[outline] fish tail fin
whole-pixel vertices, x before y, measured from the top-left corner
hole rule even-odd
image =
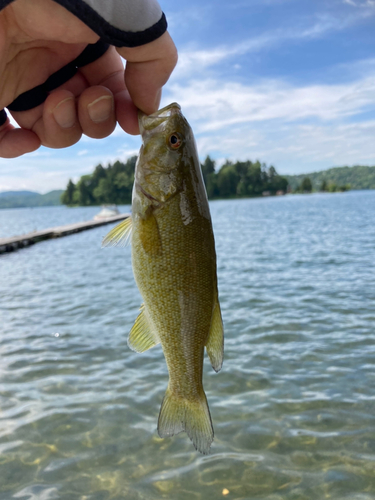
[[[169,386],[164,397],[159,416],[158,425],[158,431],[160,438],[169,437],[186,430],[186,432],[193,443],[195,449],[204,454],[208,454],[213,440],[214,434],[210,413],[205,394],[202,388],[201,395],[194,401],[188,400],[177,396],[173,394]]]

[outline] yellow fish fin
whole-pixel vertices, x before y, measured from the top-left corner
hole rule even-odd
[[[150,326],[147,316],[145,312],[145,307],[143,303],[140,308],[140,313],[137,318],[130,332],[128,340],[128,346],[134,351],[140,353],[144,352],[161,342],[160,340],[156,334],[155,334]]]
[[[163,400],[159,416],[158,425],[158,430],[159,436],[163,438],[172,436],[181,432],[186,431],[196,450],[204,454],[208,454],[214,435],[210,413],[205,394],[202,388],[200,397],[193,401],[178,397],[172,393],[168,386]]]
[[[160,255],[162,251],[162,246],[159,231],[158,224],[156,219],[152,212],[147,217],[140,219],[139,230],[139,237],[144,250],[147,254],[152,255]]]
[[[214,309],[212,317],[211,326],[206,345],[206,349],[212,366],[216,372],[220,371],[223,362],[224,346],[224,335],[223,326],[219,301],[217,299]]]
[[[119,224],[112,229],[105,237],[102,242],[102,247],[115,246],[121,246],[123,247],[127,245],[130,240],[132,228],[132,221],[131,216],[129,216]]]

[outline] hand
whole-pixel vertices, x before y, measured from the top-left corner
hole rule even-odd
[[[51,93],[44,103],[28,111],[10,113],[21,128],[12,127],[9,120],[0,128],[0,157],[13,158],[35,150],[41,145],[53,148],[63,148],[75,144],[81,137],[82,133],[93,138],[102,138],[110,135],[118,122],[128,134],[139,134],[137,108],[148,114],[157,110],[160,104],[161,88],[167,81],[177,61],[177,53],[172,40],[167,32],[149,44],[133,48],[122,47],[117,49],[111,46],[102,57],[78,70],[77,74],[66,83]],[[0,12],[0,109],[6,107],[20,94],[42,83],[53,73],[77,57],[87,45],[97,42],[99,38],[91,29],[67,10],[51,0],[15,0]],[[120,55],[127,60],[124,79],[124,68]]]

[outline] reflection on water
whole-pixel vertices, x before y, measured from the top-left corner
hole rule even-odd
[[[0,258],[0,500],[23,498],[32,500],[202,499],[210,498],[283,500],[338,499],[374,500],[375,494],[375,362],[374,302],[375,192],[352,192],[343,194],[280,197],[264,199],[212,202],[211,207],[217,244],[219,285],[226,337],[224,366],[220,374],[215,374],[206,359],[204,381],[216,433],[210,456],[202,456],[195,452],[186,434],[163,440],[156,435],[157,417],[168,379],[164,358],[159,346],[141,355],[129,351],[126,340],[141,301],[132,276],[129,249],[100,249],[100,241],[109,228],[103,227],[58,240],[47,241]],[[67,209],[61,208],[33,209],[39,228],[91,218],[99,209]],[[30,210],[0,210],[0,236],[30,231]]]

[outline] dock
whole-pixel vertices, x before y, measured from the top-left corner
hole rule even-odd
[[[27,247],[36,243],[50,239],[62,237],[98,227],[107,224],[123,220],[129,217],[129,212],[124,214],[119,214],[109,217],[97,220],[92,220],[71,224],[60,226],[39,231],[35,231],[23,235],[6,238],[0,238],[0,254],[10,252]]]

